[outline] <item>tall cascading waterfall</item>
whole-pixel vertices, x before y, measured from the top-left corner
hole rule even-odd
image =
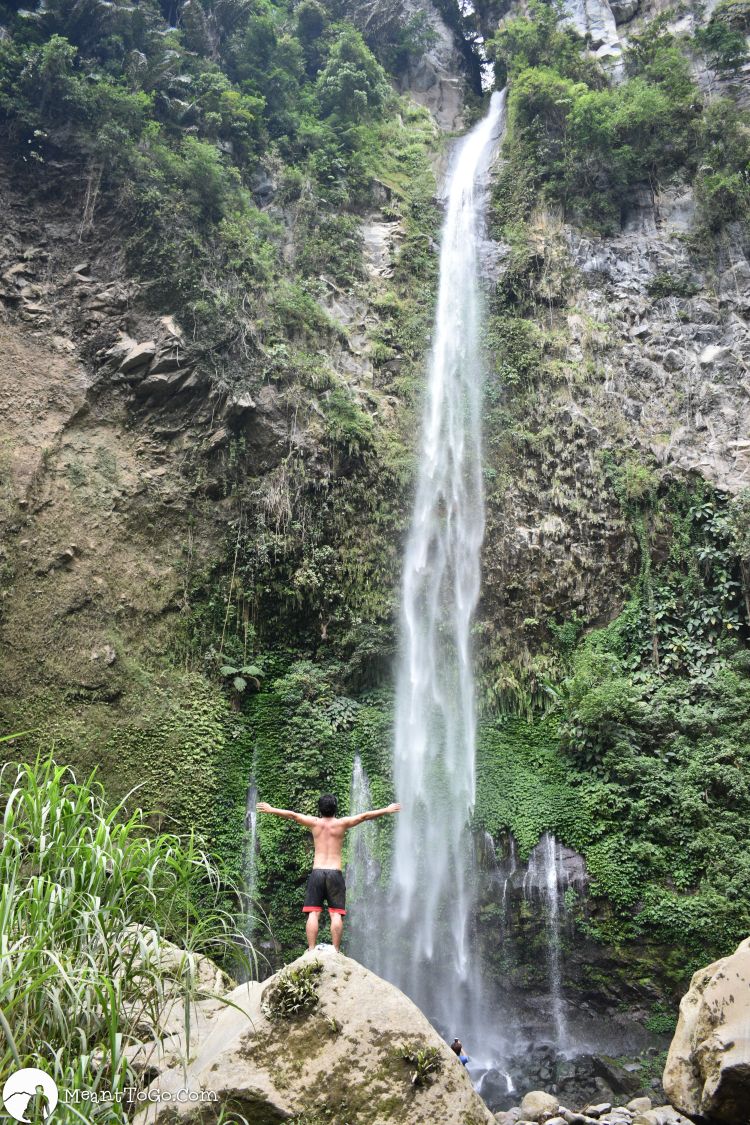
[[[480,283],[480,253],[487,194],[487,176],[503,122],[505,95],[494,93],[488,114],[458,145],[447,184],[447,205],[441,241],[439,292],[424,414],[416,497],[404,560],[401,617],[401,658],[397,683],[394,766],[396,794],[404,809],[396,819],[390,898],[376,967],[408,993],[443,1029],[474,1044],[489,1034],[484,1011],[481,967],[472,953],[470,936],[475,868],[470,823],[475,797],[475,700],[470,635],[480,584],[480,552],[484,527],[481,446],[483,364],[481,342],[483,307]]]

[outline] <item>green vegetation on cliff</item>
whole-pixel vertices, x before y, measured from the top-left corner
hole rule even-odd
[[[145,281],[154,307],[174,309],[199,345],[211,377],[229,385],[246,384],[249,366],[255,381],[323,368],[316,378],[336,385],[330,366],[321,361],[321,344],[335,340],[336,328],[317,306],[325,291],[319,273],[347,285],[361,270],[360,234],[352,215],[369,205],[379,181],[399,162],[415,182],[420,176],[418,145],[426,125],[412,107],[399,105],[382,67],[348,17],[347,5],[258,0],[199,4],[79,5],[56,0],[47,5],[9,12],[0,41],[0,120],[18,175],[48,191],[63,192],[67,176],[85,177],[86,189],[80,234],[90,233],[99,215],[121,233],[130,270]],[[386,62],[395,54],[402,61],[421,47],[420,25],[403,16],[372,40]],[[269,189],[294,218],[292,232],[261,208]]]
[[[614,85],[591,56],[583,53],[584,41],[568,26],[560,24],[557,7],[534,2],[528,16],[516,16],[503,24],[490,46],[501,81],[509,80],[509,132],[504,151],[508,162],[502,184],[523,212],[537,199],[561,206],[566,216],[609,233],[617,228],[634,187],[665,185],[675,173],[696,182],[704,223],[713,231],[729,221],[750,217],[750,195],[747,184],[750,142],[746,118],[730,99],[705,99],[691,76],[690,53],[696,44],[679,40],[666,26],[667,16],[652,19],[639,33],[631,36],[625,55],[626,80]],[[708,25],[726,27],[719,14]]]
[[[623,611],[609,626],[589,632],[579,642],[580,624],[556,628],[559,668],[568,669],[561,682],[549,684],[549,716],[531,723],[509,718],[483,727],[479,755],[477,821],[496,837],[511,830],[525,856],[546,829],[586,857],[594,897],[609,905],[587,923],[592,933],[605,941],[637,940],[681,949],[692,967],[723,954],[750,929],[750,880],[745,827],[750,811],[750,657],[746,645],[749,618],[742,576],[747,553],[748,497],[729,502],[700,481],[657,487],[656,477],[626,463],[608,469],[618,497],[633,522],[642,547],[642,567]],[[654,560],[654,542],[660,542],[662,557]]]

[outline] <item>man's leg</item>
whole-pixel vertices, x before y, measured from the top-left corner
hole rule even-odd
[[[320,911],[307,911],[306,932],[309,950],[313,950],[317,944],[319,924]]]
[[[332,942],[336,951],[339,953],[343,930],[343,914],[330,911],[330,921]]]

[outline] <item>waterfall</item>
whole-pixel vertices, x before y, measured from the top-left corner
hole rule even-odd
[[[257,869],[257,786],[255,778],[255,756],[254,756],[251,776],[249,782],[246,797],[246,806],[244,826],[245,832],[242,871],[242,900],[244,919],[243,933],[249,943],[252,936],[255,920],[254,912],[255,910],[254,901],[256,889]]]
[[[346,944],[356,949],[359,957],[365,963],[370,963],[374,956],[372,927],[368,925],[368,913],[365,907],[366,897],[372,894],[379,876],[379,867],[375,852],[377,829],[375,822],[366,822],[351,832],[348,841],[348,855],[346,867],[347,894],[351,920]],[[362,764],[360,755],[356,752],[353,767],[350,794],[350,814],[355,815],[371,808],[372,802],[369,781]]]
[[[508,858],[504,860],[502,872],[498,871],[496,876],[498,883],[502,880],[502,887],[500,908],[501,916],[499,937],[501,950],[505,950],[508,936],[508,889],[512,884],[518,865],[515,837],[510,836]]]
[[[484,527],[481,451],[482,403],[482,303],[479,280],[480,250],[486,203],[486,180],[502,123],[505,94],[494,93],[487,114],[458,145],[447,184],[447,205],[441,239],[439,290],[424,411],[416,495],[404,559],[401,610],[401,650],[396,699],[394,769],[396,793],[404,809],[396,819],[388,928],[393,932],[381,970],[408,993],[436,1023],[462,1037],[471,1055],[470,1028],[480,1035],[477,1022],[483,995],[480,967],[472,953],[470,937],[475,861],[469,824],[475,800],[475,707],[470,632],[480,584],[480,552]]]
[[[545,832],[530,856],[523,884],[524,898],[533,903],[537,898],[541,900],[545,921],[549,1001],[556,1049],[562,1052],[569,1046],[569,1038],[562,987],[562,955],[561,942],[565,910],[564,890],[574,882],[563,865],[562,848],[551,833]]]
[[[501,908],[504,926],[505,922],[507,894],[509,883],[511,883],[517,869],[518,864],[515,838],[511,835],[509,845],[509,855],[507,863],[507,868],[503,877]]]

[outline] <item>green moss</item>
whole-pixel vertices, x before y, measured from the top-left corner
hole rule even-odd
[[[235,877],[239,874],[242,826],[232,815],[243,799],[247,776],[243,765],[247,747],[234,736],[234,725],[228,701],[221,690],[196,673],[178,678],[166,675],[149,683],[136,713],[94,705],[81,715],[50,696],[23,700],[15,714],[8,714],[6,721],[16,730],[21,716],[35,729],[23,745],[23,754],[33,754],[35,749],[54,746],[56,753],[82,775],[96,768],[111,794],[120,798],[133,791],[127,804],[145,808],[153,822],[195,833],[202,844],[211,848]],[[10,743],[2,747],[3,760],[13,760],[20,748]]]
[[[477,800],[475,814],[476,822],[496,837],[507,831],[512,832],[518,842],[520,854],[526,859],[544,831],[549,831],[581,851],[592,838],[593,825],[590,813],[580,807],[578,791],[569,781],[569,767],[558,749],[556,723],[552,718],[534,724],[510,718],[495,724],[481,724],[479,732],[477,759]]]
[[[689,277],[673,275],[667,272],[660,272],[654,276],[647,288],[648,294],[657,300],[668,297],[674,297],[689,298],[695,296],[699,290],[699,286]]]
[[[676,1023],[676,1014],[673,1009],[668,1008],[664,1003],[657,1003],[653,1007],[649,1016],[646,1021],[645,1025],[647,1029],[657,1034],[666,1035],[673,1035]]]

